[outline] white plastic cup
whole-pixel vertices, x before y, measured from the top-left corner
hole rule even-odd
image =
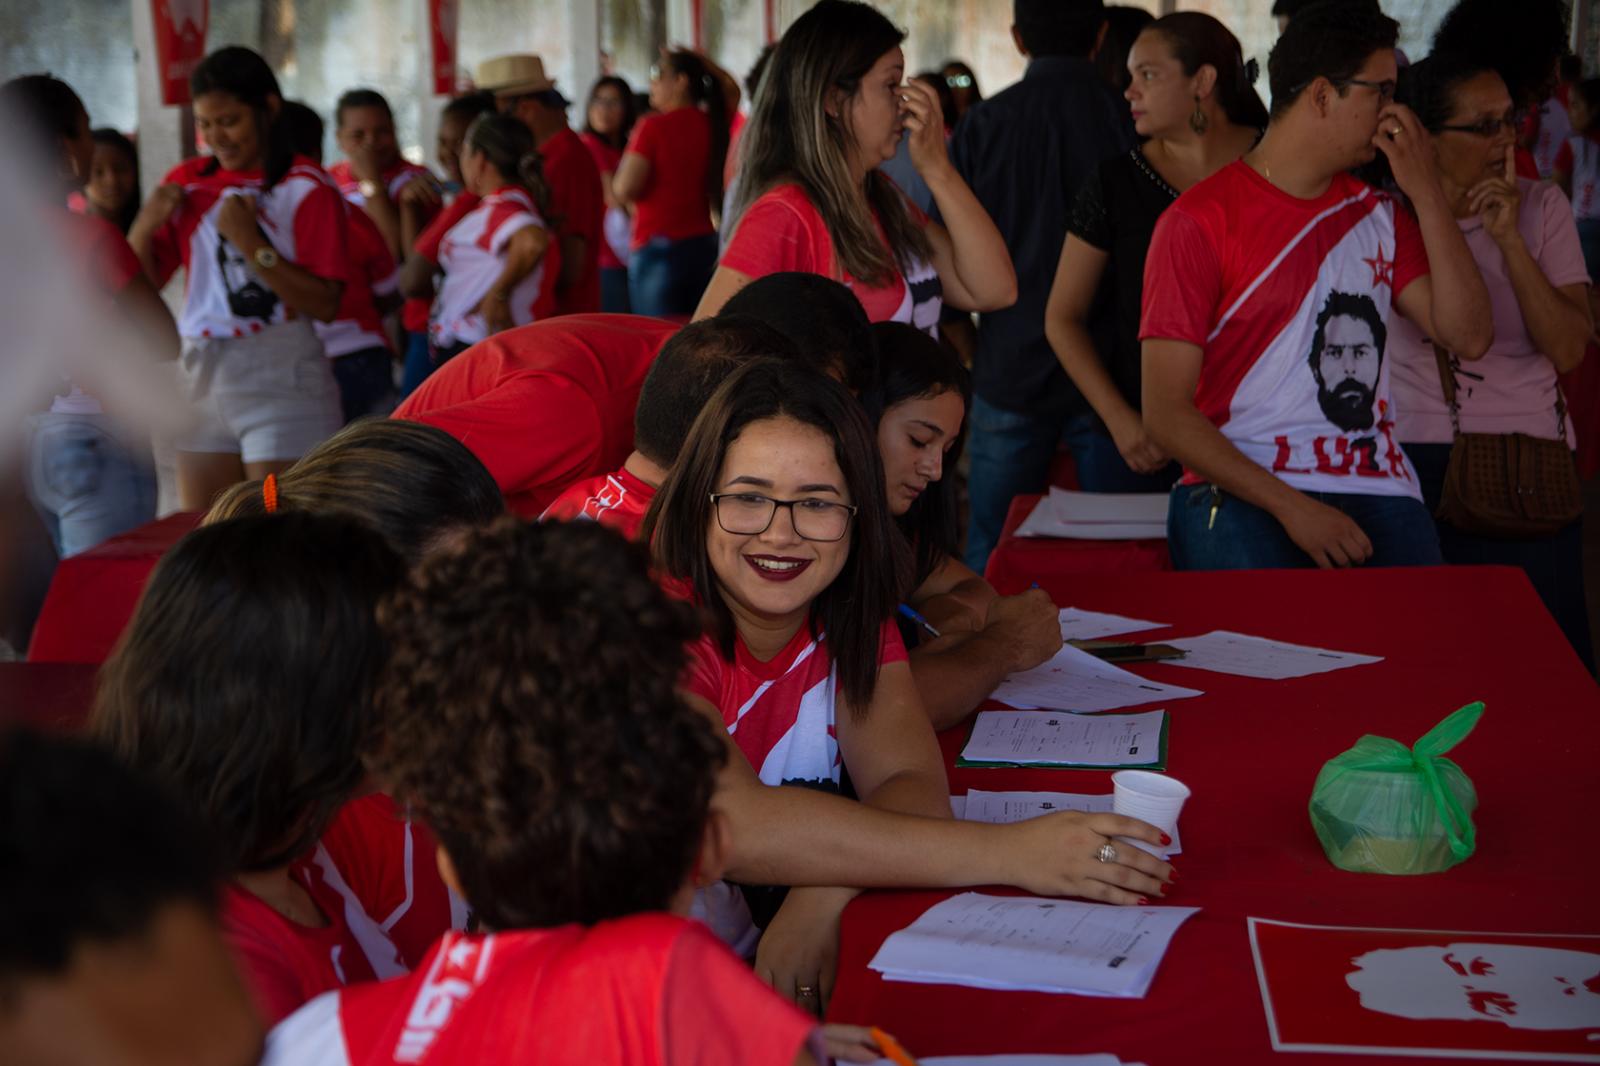
[[[1168,775],[1140,770],[1123,770],[1113,774],[1113,813],[1139,819],[1157,827],[1172,838],[1176,838],[1179,815],[1184,804],[1191,793],[1187,786]],[[1168,857],[1169,848],[1130,838],[1118,837],[1121,841],[1134,845],[1164,860]]]

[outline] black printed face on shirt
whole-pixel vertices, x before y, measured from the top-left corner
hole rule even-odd
[[[1318,403],[1327,419],[1339,429],[1350,432],[1372,429],[1376,422],[1377,388],[1381,369],[1385,332],[1380,313],[1369,296],[1332,291],[1319,315],[1308,362],[1318,387]]]

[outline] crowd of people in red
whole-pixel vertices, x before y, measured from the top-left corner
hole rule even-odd
[[[1565,61],[1566,17],[1557,0],[1462,0],[1440,24],[1431,54],[1407,64],[1376,0],[1278,0],[1287,25],[1266,63],[1270,110],[1233,32],[1208,14],[1138,15],[1091,0],[1016,0],[1013,36],[1029,65],[1020,82],[986,99],[965,64],[908,78],[902,31],[867,3],[822,0],[793,22],[743,85],[701,53],[663,51],[643,103],[619,77],[595,83],[578,133],[539,56],[493,57],[440,116],[437,173],[401,156],[389,102],[367,88],[345,92],[331,112],[341,160],[323,167],[323,122],[248,48],[213,51],[191,75],[195,126],[207,149],[140,194],[135,152],[48,74],[12,79],[0,97],[44,161],[34,190],[101,304],[170,355],[191,422],[176,446],[178,499],[205,520],[162,559],[100,679],[86,739],[0,732],[0,1057],[7,1061],[796,1063],[874,1060],[887,1049],[868,1029],[818,1024],[833,987],[841,911],[862,888],[991,885],[1133,905],[1173,891],[1174,866],[1112,838],[1163,842],[1159,829],[1123,816],[1066,812],[1008,826],[954,821],[937,732],[963,722],[1008,674],[1043,663],[1062,646],[1056,607],[1041,589],[1002,597],[981,575],[1012,497],[1042,490],[1059,450],[1092,492],[1167,492],[1173,564],[1198,569],[1501,562],[1523,567],[1583,661],[1591,663],[1577,514],[1508,534],[1468,523],[1449,507],[1463,434],[1541,440],[1568,461],[1592,398],[1564,392],[1594,333],[1589,281],[1600,245],[1600,83]],[[151,456],[111,428],[118,397],[74,376],[30,424],[28,485],[64,556],[154,516]],[[176,313],[158,294],[181,271]]]

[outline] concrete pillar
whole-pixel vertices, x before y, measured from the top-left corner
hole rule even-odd
[[[592,0],[566,0],[569,41],[568,47],[571,65],[571,81],[565,92],[575,105],[569,113],[569,122],[576,128],[581,128],[586,120],[584,107],[589,89],[601,74],[601,60],[600,5]]]
[[[438,165],[434,155],[440,112],[448,97],[437,96],[434,91],[434,65],[430,8],[428,0],[414,0],[413,13],[416,38],[420,52],[416,68],[414,87],[418,102],[417,125],[414,143],[419,146],[421,158],[413,160],[438,173]],[[461,66],[459,54],[457,68]]]
[[[192,109],[188,106],[168,106],[162,103],[160,77],[151,0],[131,0],[136,71],[138,146],[142,191],[147,196],[173,166],[196,153]]]

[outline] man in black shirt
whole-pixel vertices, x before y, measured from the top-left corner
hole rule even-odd
[[[974,399],[970,419],[970,513],[965,562],[980,573],[997,539],[1013,495],[1045,490],[1049,467],[1070,417],[1089,409],[1063,371],[1044,334],[1044,312],[1066,231],[1067,213],[1077,187],[1103,159],[1131,147],[1133,134],[1128,105],[1101,79],[1088,59],[1105,31],[1104,0],[1014,0],[1013,40],[1029,61],[1023,80],[975,106],[958,126],[952,145],[952,160],[1003,234],[1018,275],[1019,295],[1013,307],[981,316],[974,372]]]

